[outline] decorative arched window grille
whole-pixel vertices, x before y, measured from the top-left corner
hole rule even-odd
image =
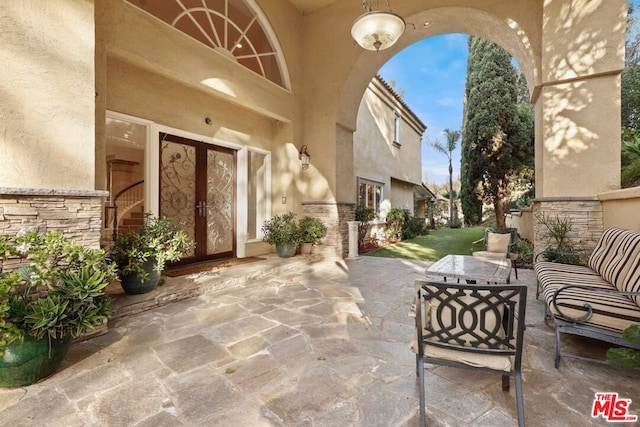
[[[282,53],[274,33],[266,18],[253,0],[126,0],[131,4],[141,9],[194,39],[269,80],[289,90],[290,85]]]

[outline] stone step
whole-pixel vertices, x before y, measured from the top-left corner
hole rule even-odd
[[[225,267],[216,267],[211,270],[173,278],[165,277],[163,284],[158,286],[154,291],[140,295],[128,295],[122,289],[118,281],[113,282],[107,287],[107,291],[113,298],[113,312],[109,320],[115,320],[149,310],[175,302],[234,286],[241,286],[253,280],[260,279],[271,275],[276,276],[283,273],[306,268],[313,263],[321,261],[325,257],[316,254],[306,255],[297,255],[291,258],[279,258],[276,254],[261,256],[265,260]]]

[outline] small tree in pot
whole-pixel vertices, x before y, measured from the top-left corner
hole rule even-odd
[[[270,244],[275,245],[279,256],[284,258],[294,256],[297,248],[302,240],[300,229],[295,221],[295,215],[292,211],[287,213],[274,216],[263,224],[262,228],[263,236],[262,240]]]
[[[327,228],[321,219],[308,216],[301,218],[298,225],[301,233],[301,241],[302,239],[301,250],[301,254],[311,254],[313,245],[317,245],[321,243],[327,232]]]

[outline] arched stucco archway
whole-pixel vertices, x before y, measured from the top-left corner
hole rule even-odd
[[[360,14],[354,2],[339,2],[308,16],[306,20],[305,47],[304,140],[311,150],[326,152],[326,157],[318,162],[316,172],[327,184],[331,191],[325,191],[337,204],[353,202],[355,198],[353,171],[352,136],[358,104],[370,79],[391,56],[414,42],[433,35],[448,33],[466,33],[492,40],[504,48],[518,60],[528,82],[536,112],[536,191],[538,210],[547,211],[561,210],[575,213],[585,225],[582,235],[588,239],[602,232],[601,210],[595,194],[619,188],[620,154],[620,74],[624,65],[624,33],[627,4],[625,0],[601,1],[553,1],[541,2],[534,0],[515,2],[486,1],[480,6],[473,0],[450,2],[435,1],[428,4],[415,0],[394,4],[394,11],[405,17],[409,25],[399,42],[390,49],[375,53],[354,47],[348,32],[352,19]],[[325,24],[331,21],[335,30],[328,33]],[[307,194],[308,200],[323,197],[319,194]]]

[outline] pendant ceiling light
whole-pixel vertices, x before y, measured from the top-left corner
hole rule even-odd
[[[399,38],[403,33],[406,27],[406,23],[402,17],[390,11],[385,11],[375,10],[373,6],[378,4],[378,0],[363,0],[362,4],[366,12],[355,20],[352,26],[351,33],[354,40],[364,49],[375,51],[383,50],[392,46]],[[389,1],[387,0],[387,6],[390,10]]]

